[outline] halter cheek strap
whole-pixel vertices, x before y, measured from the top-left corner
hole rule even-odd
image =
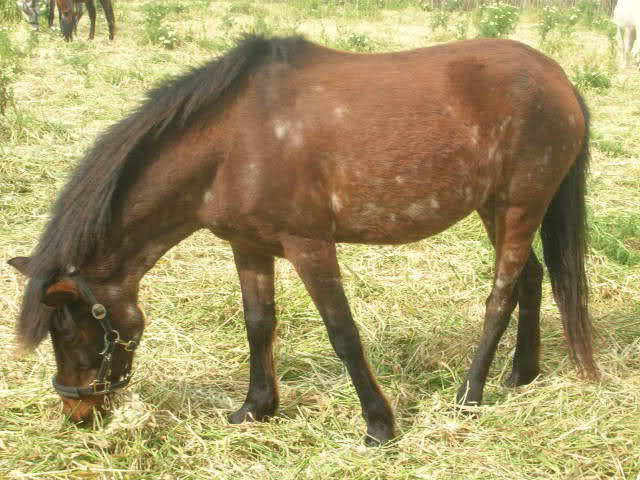
[[[119,332],[112,327],[106,307],[98,302],[90,288],[83,278],[79,274],[78,269],[70,265],[67,269],[67,275],[74,278],[81,295],[91,306],[91,316],[99,322],[104,332],[104,349],[100,354],[102,358],[95,380],[87,387],[66,386],[57,382],[57,376],[53,375],[52,382],[55,391],[64,397],[77,398],[88,396],[103,395],[114,392],[127,386],[131,377],[130,370],[121,381],[112,382],[107,379],[111,376],[111,366],[113,353],[119,344],[126,352],[133,352],[139,344],[134,340],[125,341],[120,338]]]

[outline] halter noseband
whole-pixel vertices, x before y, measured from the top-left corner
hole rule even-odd
[[[77,267],[69,266],[66,272],[68,276],[73,277],[80,291],[82,297],[88,301],[91,306],[91,316],[98,321],[104,331],[105,346],[101,353],[102,359],[96,378],[88,387],[76,387],[66,386],[58,383],[56,374],[52,379],[52,384],[57,393],[65,397],[76,398],[87,396],[105,395],[114,392],[127,386],[131,377],[131,372],[127,373],[123,379],[117,382],[112,382],[107,379],[111,374],[111,366],[113,353],[117,345],[121,345],[125,351],[133,352],[139,344],[134,340],[125,341],[121,339],[118,331],[113,328],[109,319],[109,314],[104,305],[98,303],[89,286],[80,275]]]

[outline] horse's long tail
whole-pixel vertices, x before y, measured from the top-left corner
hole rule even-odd
[[[542,223],[541,236],[544,253],[544,259],[548,269],[555,299],[559,309],[571,357],[581,372],[592,378],[596,378],[599,373],[592,354],[592,330],[588,308],[588,284],[584,265],[585,259],[587,228],[587,216],[585,199],[586,191],[586,178],[590,156],[589,151],[589,111],[581,95],[575,90],[576,96],[582,110],[585,122],[585,131],[582,148],[551,202]]]

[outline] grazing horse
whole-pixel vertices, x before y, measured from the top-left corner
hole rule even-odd
[[[530,47],[511,40],[478,39],[395,53],[355,54],[328,49],[299,37],[271,38],[248,36],[223,56],[151,92],[148,100],[128,117],[111,127],[92,147],[57,200],[51,218],[32,256],[12,259],[9,263],[29,277],[16,330],[24,347],[35,347],[50,333],[58,366],[53,382],[72,418],[82,420],[103,407],[106,396],[128,383],[135,351],[146,323],[137,302],[140,279],[168,249],[203,227],[230,243],[240,282],[250,354],[249,388],[244,404],[228,418],[234,423],[274,416],[279,402],[272,347],[276,325],[274,298],[274,256],[290,260],[320,312],[335,352],[345,364],[360,400],[370,443],[386,442],[394,436],[394,416],[369,366],[342,285],[335,243],[402,244],[437,234],[477,210],[496,252],[494,281],[487,303],[481,340],[456,399],[461,405],[479,405],[492,358],[516,304],[520,304],[517,342],[509,385],[529,384],[539,374],[539,321],[543,270],[531,246],[540,225],[544,255],[572,358],[583,372],[595,377],[585,271],[585,178],[588,160],[588,110],[558,64]]]
[[[48,9],[48,21],[50,28],[53,24],[54,15],[56,4],[59,12],[59,17],[60,27],[64,36],[65,40],[70,41],[77,29],[77,25],[83,13],[82,8],[82,3],[86,4],[90,19],[90,26],[89,39],[93,39],[95,34],[96,14],[95,0],[49,0]],[[107,20],[109,31],[109,39],[113,40],[115,32],[115,20],[111,0],[100,0],[103,9]]]
[[[617,26],[617,30],[619,49],[619,60],[622,67],[626,67],[631,63],[636,63],[640,62],[640,40],[638,36],[640,33],[640,0],[618,0],[613,15],[613,21]]]

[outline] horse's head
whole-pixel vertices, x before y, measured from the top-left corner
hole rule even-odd
[[[44,312],[34,318],[23,318],[33,309],[23,309],[18,329],[22,342],[29,346],[37,344],[43,335],[37,332],[47,328],[53,344],[57,366],[57,373],[53,379],[53,386],[62,398],[64,412],[77,421],[91,420],[93,410],[103,411],[108,396],[127,385],[130,378],[134,352],[140,340],[145,324],[144,314],[137,304],[137,287],[127,288],[111,281],[107,284],[85,278],[75,267],[69,267],[43,286],[39,301]],[[29,257],[16,257],[8,262],[25,275],[29,274]],[[49,325],[40,325],[44,321]],[[25,304],[30,300],[25,297]]]
[[[55,0],[60,14],[60,27],[64,37],[67,41],[71,40],[76,27],[82,13],[82,6],[74,0]]]

